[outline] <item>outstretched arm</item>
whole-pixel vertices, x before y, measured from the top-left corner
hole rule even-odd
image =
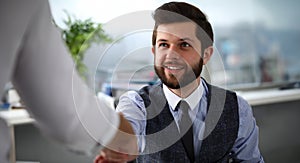
[[[95,158],[95,163],[116,162],[126,162],[131,161],[136,158],[138,154],[137,141],[136,137],[132,128],[128,121],[123,117],[122,113],[119,113],[120,117],[120,126],[118,131],[116,135],[110,144],[101,151],[99,155]]]

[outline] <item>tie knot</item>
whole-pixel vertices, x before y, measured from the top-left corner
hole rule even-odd
[[[189,108],[190,108],[187,102],[183,100],[181,100],[178,104],[178,108],[182,109],[183,114],[184,114],[188,113]]]

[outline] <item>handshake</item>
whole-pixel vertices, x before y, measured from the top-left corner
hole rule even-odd
[[[95,157],[94,163],[122,163],[134,160],[137,156],[138,154],[137,139],[135,134],[131,126],[127,120],[125,119],[121,113],[119,113],[120,119],[120,124],[119,129],[116,134],[112,141],[104,148],[100,151],[99,155]]]

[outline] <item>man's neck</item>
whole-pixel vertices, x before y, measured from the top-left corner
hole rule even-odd
[[[189,84],[184,87],[177,89],[171,89],[169,88],[173,93],[182,98],[186,98],[187,97],[195,91],[198,87],[200,83],[201,78],[199,76],[198,78]]]

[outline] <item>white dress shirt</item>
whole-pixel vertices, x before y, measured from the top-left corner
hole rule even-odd
[[[203,85],[201,84],[186,98],[182,98],[173,93],[167,86],[163,84],[163,91],[165,95],[171,110],[172,110],[172,114],[175,119],[176,124],[179,130],[179,125],[178,123],[180,118],[182,118],[178,115],[181,115],[181,110],[175,111],[177,104],[182,100],[186,101],[188,104],[190,109],[189,111],[189,115],[192,121],[194,121],[195,118],[198,111],[198,107],[196,107],[199,103],[199,97],[202,97],[203,93]]]

